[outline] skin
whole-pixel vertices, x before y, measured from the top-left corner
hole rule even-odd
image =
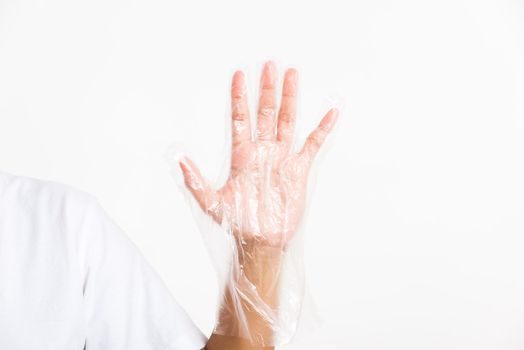
[[[185,184],[203,211],[219,224],[228,227],[236,243],[236,252],[230,282],[226,287],[215,330],[205,348],[209,350],[234,350],[271,349],[239,336],[226,336],[220,334],[234,334],[241,326],[249,333],[269,340],[274,330],[263,313],[254,311],[249,305],[249,300],[238,299],[238,295],[248,294],[250,287],[255,288],[266,306],[277,311],[279,278],[282,259],[285,253],[287,244],[293,239],[303,215],[305,205],[308,175],[315,156],[337,120],[339,112],[334,107],[326,113],[298,152],[292,150],[293,136],[295,127],[298,71],[293,68],[287,69],[284,75],[280,108],[277,115],[276,96],[276,68],[273,61],[266,61],[262,70],[255,133],[252,133],[244,74],[241,70],[233,74],[231,87],[232,135],[231,169],[227,182],[220,188],[215,190],[201,174],[194,162],[185,156],[178,161],[184,177]]]

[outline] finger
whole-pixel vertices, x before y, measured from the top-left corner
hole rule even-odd
[[[220,198],[218,194],[201,174],[196,165],[187,156],[182,156],[178,162],[183,174],[185,184],[203,211],[207,214],[211,216],[218,222],[220,222],[221,214]]]
[[[250,118],[246,92],[245,77],[243,71],[236,71],[233,75],[231,86],[231,100],[232,122],[232,142],[233,148],[247,141],[251,140]]]
[[[287,70],[284,79],[280,108],[278,116],[277,137],[277,141],[283,142],[288,148],[292,142],[295,122],[296,106],[297,76],[297,71],[292,68]]]
[[[317,127],[311,132],[306,141],[303,147],[299,153],[300,157],[303,157],[310,165],[321,146],[324,142],[327,136],[332,129],[338,117],[339,111],[335,108],[331,108],[328,112],[322,119]]]
[[[273,140],[275,137],[276,115],[275,110],[276,110],[275,93],[276,69],[275,64],[271,61],[267,61],[264,65],[260,83],[260,92],[257,119],[257,128],[256,135],[258,140]]]

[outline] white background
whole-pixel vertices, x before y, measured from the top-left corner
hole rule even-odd
[[[307,270],[311,290],[324,323],[314,334],[302,337],[286,349],[476,349],[524,349],[524,4],[520,1],[347,1],[287,2],[123,0],[85,1],[26,1],[0,0],[0,170],[68,183],[94,194],[150,261],[198,325],[209,335],[213,324],[217,290],[214,271],[190,212],[163,158],[165,148],[174,141],[190,154],[209,178],[217,180],[227,156],[230,77],[235,69],[244,69],[249,81],[252,104],[255,100],[260,69],[264,60],[274,58],[280,74],[289,66],[298,68],[300,85],[298,140],[302,140],[337,97],[343,109],[337,129],[317,164],[306,226]]]

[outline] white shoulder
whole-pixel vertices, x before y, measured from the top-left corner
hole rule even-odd
[[[95,197],[85,190],[70,184],[48,179],[43,179],[30,176],[14,174],[0,171],[0,195],[5,199],[17,202],[22,203],[27,207],[40,204],[63,206],[67,205],[74,206],[84,206],[91,202],[96,201]]]

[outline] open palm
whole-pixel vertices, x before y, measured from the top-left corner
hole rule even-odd
[[[295,121],[297,81],[297,71],[292,68],[285,71],[280,108],[276,114],[276,69],[273,61],[267,61],[264,65],[260,82],[260,89],[257,118],[256,133],[252,136],[244,75],[243,71],[236,71],[233,75],[231,87],[232,137],[231,170],[226,183],[219,189],[214,189],[202,175],[195,164],[188,157],[182,157],[180,163],[185,183],[203,211],[209,215],[218,223],[227,227],[242,244],[252,243],[283,247],[293,238],[304,212],[308,174],[315,155],[334,125],[338,115],[338,110],[334,108],[329,110],[309,136],[300,151],[294,153],[292,146]]]

